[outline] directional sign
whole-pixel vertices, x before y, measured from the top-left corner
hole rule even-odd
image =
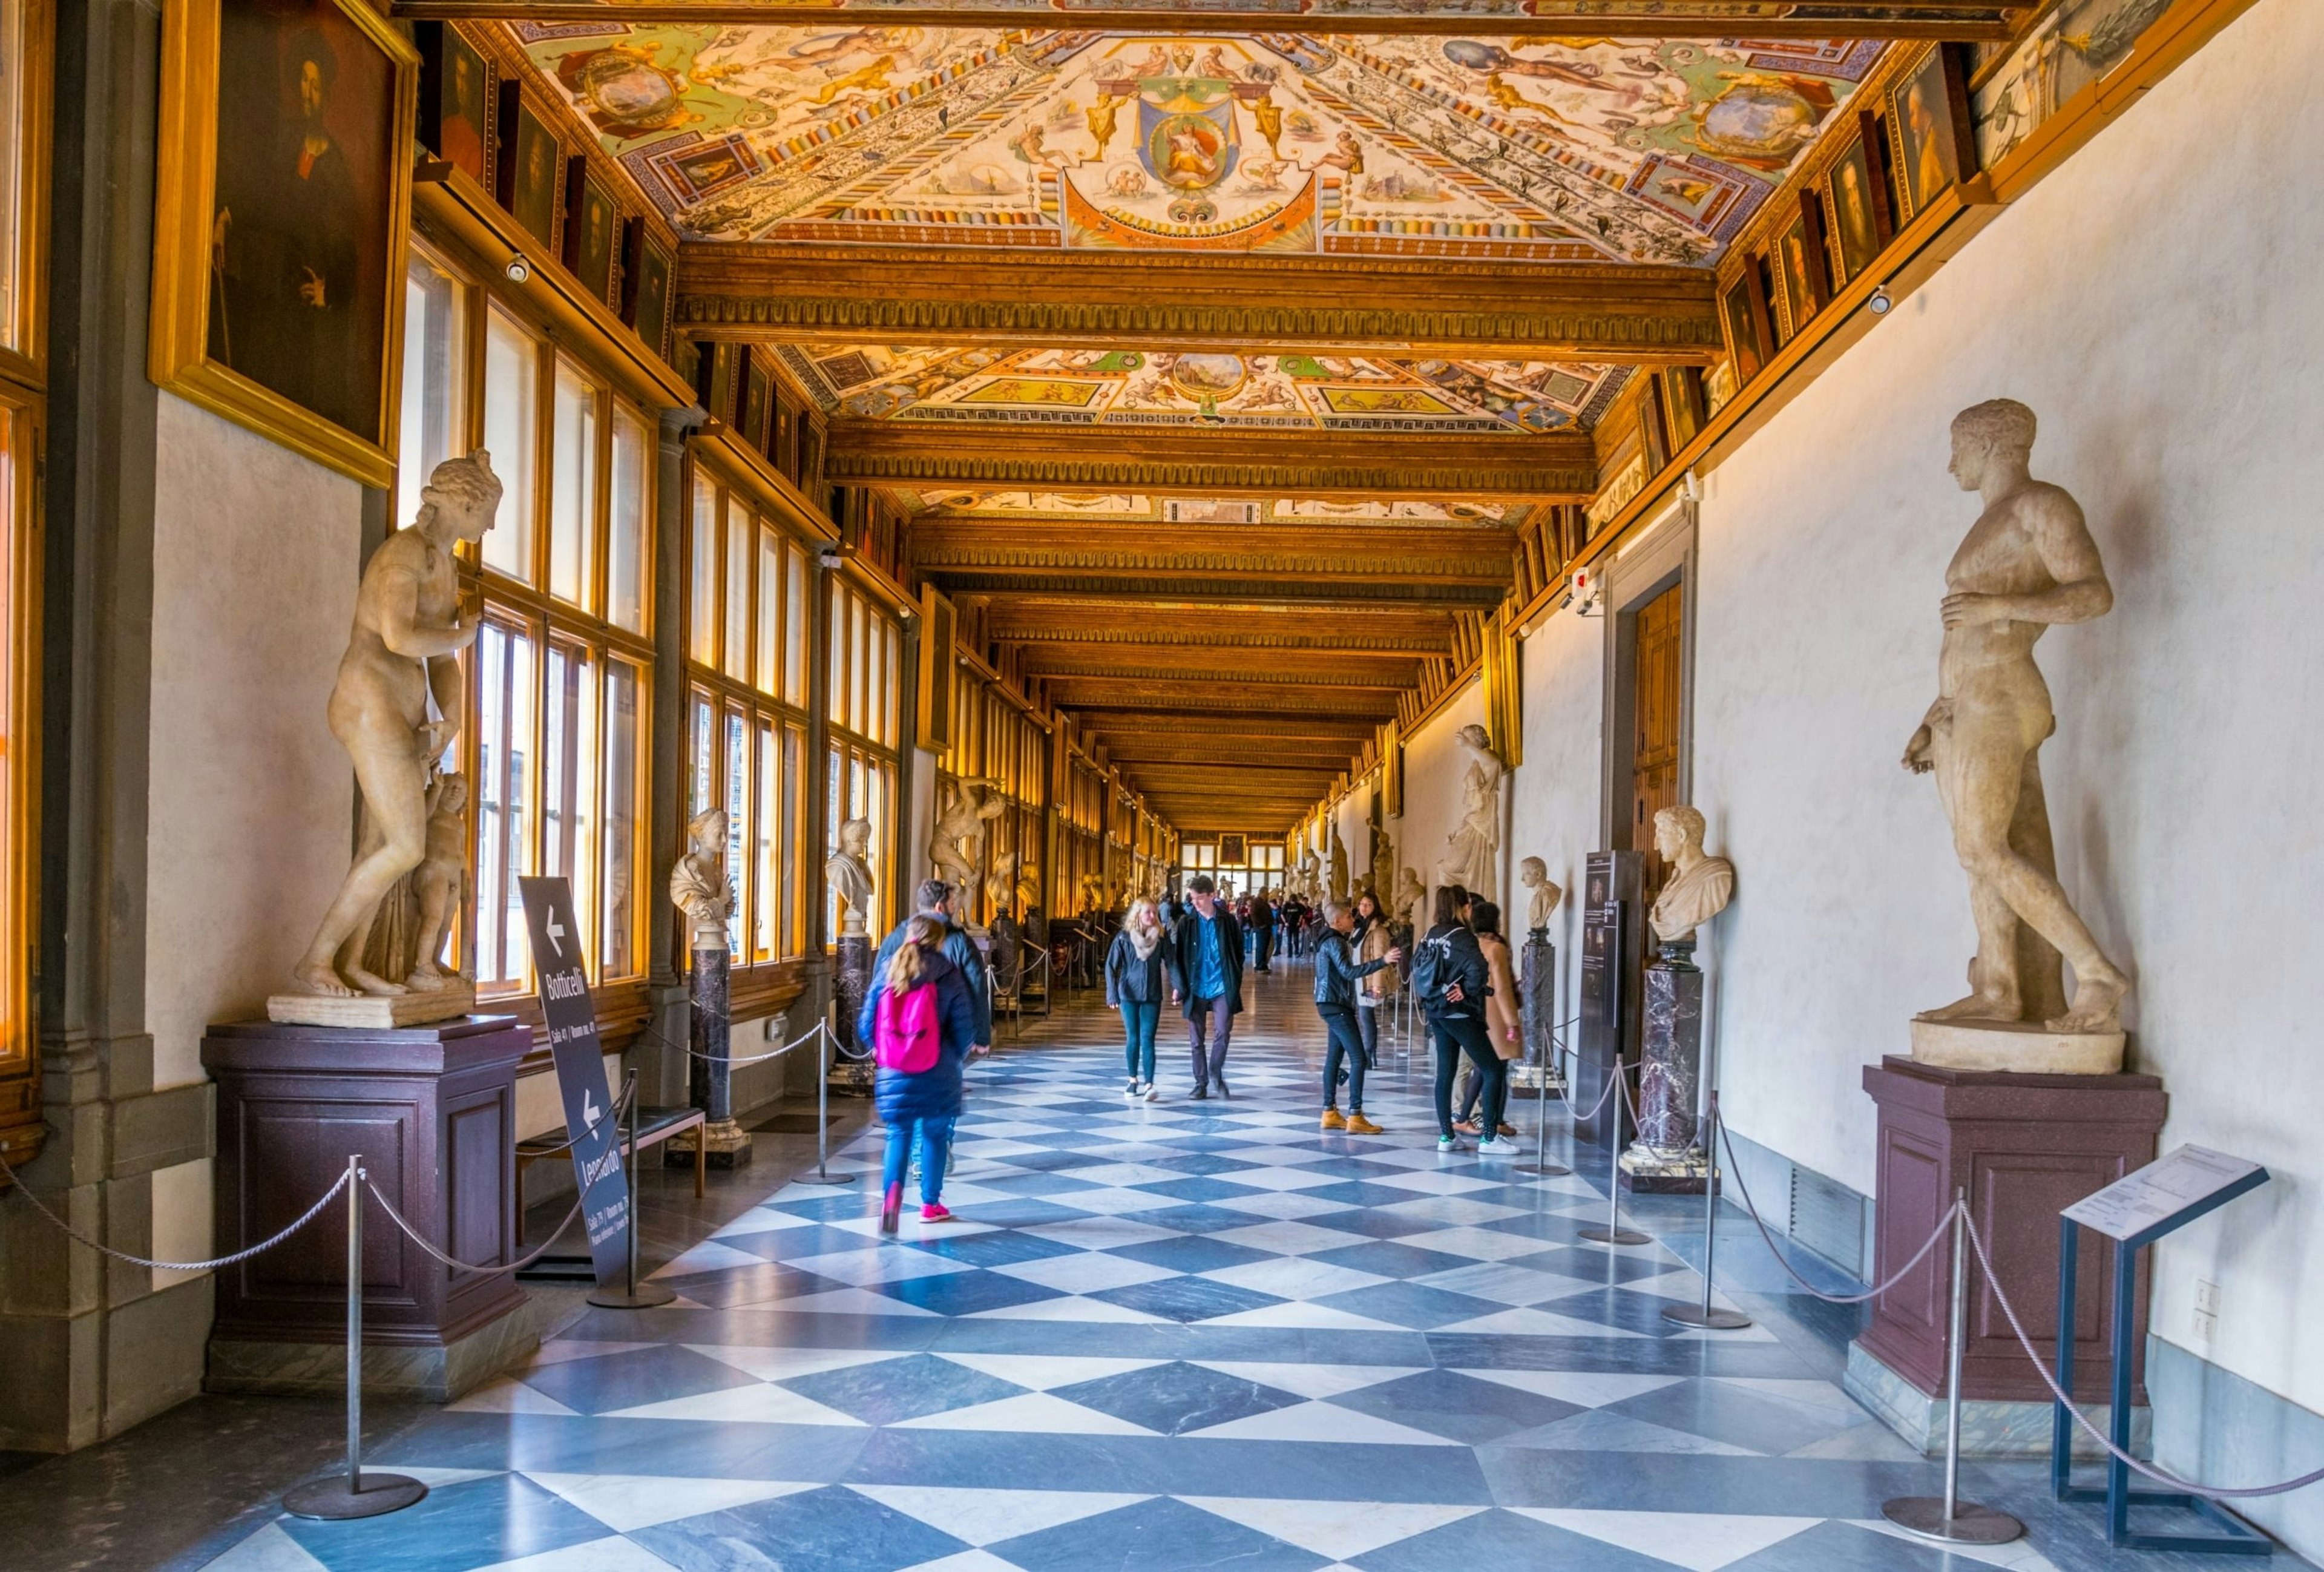
[[[576,927],[568,880],[561,877],[521,877],[520,883],[531,941],[540,996],[567,1123],[576,1179],[585,1199],[584,1220],[600,1286],[624,1281],[632,1212],[616,1121],[607,1115],[612,1103],[586,976],[577,947],[568,942]]]

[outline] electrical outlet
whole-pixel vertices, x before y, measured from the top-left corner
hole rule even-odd
[[[2208,1344],[2215,1338],[2219,1306],[2219,1290],[2214,1282],[2200,1280],[2196,1284],[2192,1317],[2192,1333],[2196,1339]]]

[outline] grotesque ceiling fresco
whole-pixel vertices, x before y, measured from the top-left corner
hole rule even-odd
[[[848,418],[931,421],[1095,425],[1240,427],[1245,429],[1525,435],[1583,425],[1620,390],[1626,368],[1540,362],[1087,348],[921,347],[809,342],[779,349],[791,369],[832,412]]]
[[[1435,524],[1514,528],[1526,522],[1540,504],[1489,499],[1393,500],[1305,498],[1266,499],[1158,496],[1125,493],[922,488],[892,490],[890,494],[909,512],[927,518],[1003,518],[1046,521],[1138,522],[1219,525],[1289,524],[1317,522],[1360,524]]]
[[[696,238],[1312,254],[1439,255],[1517,260],[1710,264],[1880,57],[1877,42],[1242,33],[1204,35],[835,25],[814,27],[519,23],[528,55],[684,234]]]

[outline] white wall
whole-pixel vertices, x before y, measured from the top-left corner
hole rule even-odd
[[[1462,726],[1485,722],[1482,684],[1472,680],[1405,743],[1404,813],[1391,824],[1401,864],[1415,870],[1432,898],[1439,883],[1437,866],[1447,853],[1447,837],[1461,819],[1463,763],[1456,737]]]
[[[147,888],[146,1020],[153,1037],[156,1088],[201,1081],[200,1039],[211,1022],[263,1017],[266,994],[281,988],[348,865],[353,806],[352,768],[325,724],[325,707],[351,624],[360,558],[361,489],[354,483],[165,393],[158,417]],[[203,1160],[160,1170],[152,1178],[154,1248],[161,1259],[206,1258],[211,1244],[210,1161]],[[183,1274],[155,1273],[157,1290]]]
[[[1549,929],[1559,953],[1559,1019],[1570,1017],[1579,994],[1580,902],[1586,855],[1600,846],[1604,643],[1604,621],[1565,613],[1553,616],[1523,643],[1523,765],[1512,779],[1512,871],[1525,855],[1542,856],[1550,878],[1566,892]],[[1516,885],[1506,906],[1505,927],[1518,934],[1525,927],[1529,892]]]
[[[1370,815],[1374,788],[1369,784],[1359,783],[1341,800],[1333,815],[1342,845],[1348,855],[1351,875],[1347,882],[1351,892],[1361,888],[1369,876],[1370,843]]]
[[[2038,652],[2059,712],[2043,763],[2062,880],[2108,952],[2132,968],[2134,1067],[2163,1076],[2172,1104],[2163,1143],[2203,1142],[2267,1163],[2276,1182],[2165,1245],[2157,1264],[2153,1331],[2310,1409],[2324,1409],[2324,1355],[2311,1307],[2324,1300],[2324,1151],[2314,1133],[2324,1089],[2324,1037],[2291,976],[2304,973],[2324,926],[2313,791],[2324,758],[2314,719],[2324,694],[2324,548],[2315,501],[2324,490],[2324,318],[2314,291],[2324,206],[2284,186],[2283,152],[2324,139],[2324,103],[2307,79],[2324,51],[2324,5],[2264,0],[1988,228],[1711,476],[1701,519],[1694,772],[1712,844],[1738,864],[1738,897],[1720,925],[1725,1101],[1740,1133],[1865,1191],[1873,1188],[1873,1127],[1858,1067],[1906,1047],[1910,1014],[1960,995],[1974,941],[1961,876],[1932,787],[1897,762],[1934,689],[1943,568],[1978,509],[1945,476],[1950,415],[1975,401],[2005,394],[2031,403],[2043,421],[2034,469],[2080,499],[2117,592],[2107,618],[2050,633]],[[2196,1343],[2190,1311],[2198,1277],[2221,1287],[2218,1337]]]

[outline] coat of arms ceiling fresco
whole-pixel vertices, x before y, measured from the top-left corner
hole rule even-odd
[[[1884,46],[1866,41],[1535,39],[1489,35],[1167,34],[867,25],[816,27],[519,23],[526,51],[683,234],[692,238],[1314,254],[1441,255],[1519,260],[1710,264],[1875,64]]]
[[[1543,362],[1085,348],[927,347],[808,343],[780,347],[788,365],[830,411],[845,418],[929,421],[1242,428],[1251,430],[1435,432],[1521,435],[1582,426],[1620,390],[1627,368]]]

